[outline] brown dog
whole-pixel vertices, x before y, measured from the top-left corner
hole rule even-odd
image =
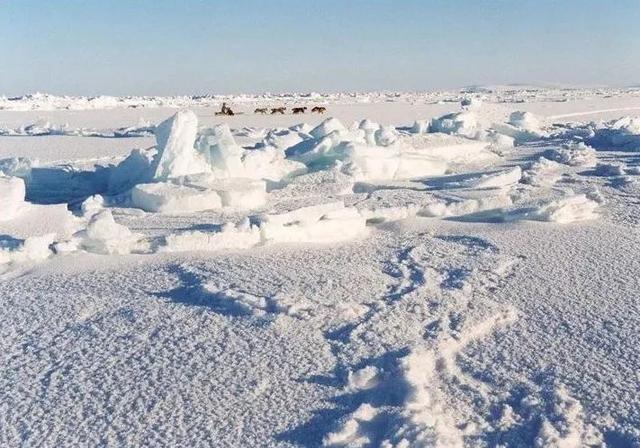
[[[317,107],[313,107],[311,110],[312,113],[317,113],[322,114],[326,112],[326,107],[320,106],[315,106]]]
[[[259,114],[266,114],[268,110],[266,109],[268,108],[256,108],[254,112],[254,113]]]
[[[272,108],[271,110],[271,114],[284,114],[286,109],[286,107],[279,107],[277,108]]]
[[[292,109],[292,113],[295,114],[301,114],[306,113],[307,107],[295,107]]]

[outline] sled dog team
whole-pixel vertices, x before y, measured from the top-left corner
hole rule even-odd
[[[217,115],[234,116],[235,114],[232,109],[228,107],[226,103],[223,102],[222,106],[220,111],[214,113]],[[270,114],[285,114],[287,108],[285,107],[270,108]],[[308,107],[292,107],[292,114],[303,114],[307,112]],[[322,114],[326,112],[326,107],[322,106],[316,106],[311,109],[312,113]],[[265,114],[269,113],[269,108],[256,108],[254,111],[255,114]]]
[[[303,114],[307,112],[308,107],[292,107],[292,114]],[[270,109],[270,114],[285,114],[287,107],[280,107],[276,108],[272,108]],[[316,106],[311,109],[311,113],[317,113],[322,114],[326,111],[326,107],[320,106]],[[268,114],[269,110],[268,108],[256,108],[254,113],[259,114]]]

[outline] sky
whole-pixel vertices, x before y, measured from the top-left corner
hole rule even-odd
[[[640,85],[640,0],[431,0],[297,0],[83,0],[0,0],[0,95],[17,95],[35,92],[76,95],[186,95],[211,93],[320,92],[388,90],[420,91],[478,85],[522,83],[527,84],[596,85]]]

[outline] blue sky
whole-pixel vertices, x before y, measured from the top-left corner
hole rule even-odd
[[[530,83],[554,83],[580,85],[627,85],[640,83],[640,0],[521,0],[442,0],[370,1],[328,0],[231,0],[227,1],[163,0],[0,0],[0,94],[14,95],[38,91],[60,94],[180,94],[302,91],[425,90],[479,84]]]

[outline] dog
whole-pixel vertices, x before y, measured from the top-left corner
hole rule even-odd
[[[299,114],[306,113],[307,107],[295,107],[292,109],[292,113],[295,114]]]
[[[286,107],[279,107],[277,108],[272,108],[271,110],[271,114],[284,114],[286,109]]]
[[[311,110],[312,113],[317,113],[322,114],[326,112],[326,107],[320,106],[315,106],[317,107],[313,107]]]
[[[268,110],[267,108],[256,108],[254,112],[256,114],[266,114]]]

